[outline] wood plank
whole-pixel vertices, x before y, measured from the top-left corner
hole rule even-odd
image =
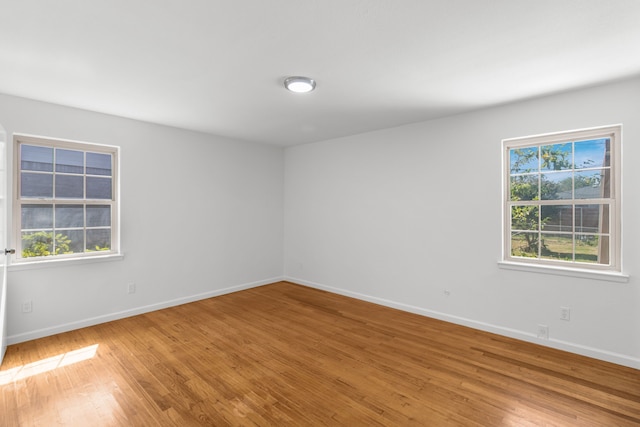
[[[109,426],[258,425],[357,425],[380,426],[415,425],[493,426],[497,425],[640,426],[640,371],[472,329],[285,282],[265,286],[150,313],[8,347],[0,373],[2,426],[76,425]],[[49,369],[48,361],[71,360],[70,352],[97,345],[94,357]]]

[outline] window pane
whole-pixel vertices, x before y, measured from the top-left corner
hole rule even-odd
[[[53,227],[53,205],[23,205],[21,209],[21,230],[48,229]]]
[[[512,232],[511,237],[511,255],[519,257],[531,257],[538,258],[538,233],[516,232]]]
[[[610,166],[610,138],[603,138],[601,139],[575,142],[575,169],[597,167],[606,167]]]
[[[552,205],[550,206],[541,206],[542,225],[544,231],[558,231],[573,232],[573,209],[571,205]]]
[[[605,236],[582,235],[576,234],[576,262],[607,264],[609,263],[609,237]]]
[[[57,205],[55,208],[55,228],[61,228],[84,227],[84,209],[83,205]]]
[[[576,233],[609,233],[609,205],[595,205],[576,205],[575,215]]]
[[[603,182],[602,183],[605,170],[596,170],[594,171],[586,171],[576,172],[575,177],[575,198],[578,199],[600,198],[605,197]]]
[[[56,175],[55,194],[57,198],[69,198],[82,199],[84,196],[84,190],[83,186],[84,182],[84,176]]]
[[[112,158],[111,154],[93,153],[87,151],[87,163],[86,174],[91,175],[102,175],[111,176],[112,172]]]
[[[38,171],[53,172],[53,149],[49,147],[44,147],[21,144],[21,170]]]
[[[53,233],[51,229],[47,231],[29,232],[22,232],[22,257],[48,256],[53,254]]]
[[[84,153],[81,151],[58,149],[56,151],[56,172],[69,173],[84,174]]]
[[[112,178],[86,177],[86,199],[112,199]]]
[[[569,261],[573,261],[573,239],[572,234],[545,234],[542,235],[541,250],[541,258],[546,259],[551,259]]]
[[[541,175],[541,200],[545,200],[572,199],[572,172],[561,172],[559,173],[549,173]]]
[[[55,241],[56,247],[56,254],[80,253],[84,252],[84,230],[56,230],[56,237]]]
[[[538,206],[532,205],[525,205],[521,206],[511,206],[511,228],[514,230],[538,230],[539,224],[539,210]]]
[[[538,174],[532,175],[512,176],[510,179],[510,200],[515,201],[536,200],[539,198],[538,179]]]
[[[557,171],[571,169],[572,167],[572,143],[562,143],[560,144],[547,145],[541,147],[541,160],[540,169],[550,171],[554,170]]]
[[[111,225],[111,208],[107,205],[102,206],[87,206],[86,210],[87,212],[87,227],[102,227]]]
[[[45,174],[21,173],[21,174],[21,197],[30,198],[28,197],[43,198],[53,198],[53,174]]]
[[[86,234],[87,236],[86,249],[89,253],[89,251],[97,251],[110,250],[111,246],[111,229],[95,229],[93,230],[87,230]]]
[[[509,151],[510,159],[510,170],[512,174],[538,171],[538,147],[527,147],[529,148],[512,149]]]

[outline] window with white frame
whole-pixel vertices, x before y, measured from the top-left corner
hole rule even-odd
[[[117,181],[118,147],[19,135],[14,135],[14,142],[14,203],[13,218],[16,246],[16,262],[56,259],[88,257],[118,253],[118,206]]]
[[[591,129],[503,140],[504,186],[504,242],[503,257],[504,261],[592,270],[621,271],[620,249],[621,237],[620,204],[621,125]]]

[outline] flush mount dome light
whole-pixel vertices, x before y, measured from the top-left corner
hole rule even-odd
[[[316,83],[313,79],[307,77],[297,76],[293,76],[285,79],[284,84],[286,88],[290,91],[297,93],[304,93],[312,91],[315,89]]]

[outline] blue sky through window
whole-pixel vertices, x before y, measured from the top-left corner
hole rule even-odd
[[[544,146],[542,151],[549,149],[564,153],[566,160],[574,164],[575,169],[609,167],[607,151],[609,144],[609,138],[601,138],[592,140],[578,141],[571,143],[563,143]],[[510,169],[512,174],[524,173],[531,172],[535,173],[539,170],[538,159],[538,147],[525,147],[510,150]],[[573,145],[573,160],[571,151]],[[521,160],[527,158],[526,162]],[[543,168],[547,170],[550,168]]]

